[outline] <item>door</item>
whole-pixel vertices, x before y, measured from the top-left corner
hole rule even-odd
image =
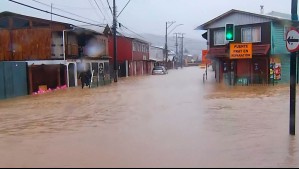
[[[266,84],[267,82],[267,76],[268,78],[267,73],[268,73],[267,68],[267,59],[261,58],[255,58],[257,59],[253,59],[252,70],[253,68],[252,75],[252,80],[253,84]]]
[[[76,77],[75,76],[75,70],[76,72],[75,68],[75,64],[74,63],[70,63],[68,66],[69,80],[69,87],[75,87],[76,86],[75,82],[76,84],[75,78],[78,78]]]

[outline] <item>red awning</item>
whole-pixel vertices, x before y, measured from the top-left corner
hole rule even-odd
[[[220,57],[226,57],[228,56],[227,53],[226,49],[228,48],[224,47],[218,47],[216,48],[210,48],[207,55],[207,58]]]
[[[270,49],[270,44],[265,44],[261,45],[253,45],[253,53],[254,57],[256,55],[267,55]]]

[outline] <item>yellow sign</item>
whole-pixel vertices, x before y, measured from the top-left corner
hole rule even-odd
[[[230,44],[230,59],[252,59],[252,55],[253,51],[252,43],[233,43],[235,44]]]

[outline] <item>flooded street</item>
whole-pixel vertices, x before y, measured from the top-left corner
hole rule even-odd
[[[213,72],[209,71],[209,81],[203,85],[202,78],[203,70],[194,67],[175,70],[170,70],[168,75],[162,76],[150,76],[121,79],[118,84],[92,89],[73,88],[43,95],[23,97],[11,100],[0,101],[0,167],[161,167],[299,167],[299,141],[298,136],[293,137],[289,136],[289,86],[279,86],[229,87],[216,85],[213,76]]]

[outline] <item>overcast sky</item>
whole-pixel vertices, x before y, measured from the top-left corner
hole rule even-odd
[[[166,21],[177,21],[173,26],[174,27],[179,24],[184,24],[183,26],[179,26],[174,32],[180,32],[185,33],[188,38],[201,39],[201,32],[193,30],[198,26],[232,9],[244,10],[248,12],[259,13],[260,11],[260,5],[264,5],[265,13],[273,11],[287,13],[291,13],[291,0],[249,0],[245,1],[239,0],[132,0],[127,7],[119,17],[119,22],[137,33],[148,33],[160,35],[165,35],[165,25]],[[93,22],[91,20],[99,21],[101,23],[112,23],[112,16],[107,4],[107,0],[96,0],[102,12],[97,8],[94,0],[38,0],[38,1],[49,5],[52,3],[54,7],[91,19],[89,20],[65,13],[54,8],[53,12],[74,18],[90,22]],[[49,19],[51,18],[49,14],[44,13],[25,7],[13,3],[6,0],[0,0],[0,11],[9,11],[22,14]],[[33,0],[14,0],[39,8],[50,11],[50,7],[38,3]],[[119,13],[128,1],[129,0],[116,0]],[[56,20],[80,25],[82,23],[77,23],[57,17],[52,17]],[[108,0],[112,6],[113,0]]]

